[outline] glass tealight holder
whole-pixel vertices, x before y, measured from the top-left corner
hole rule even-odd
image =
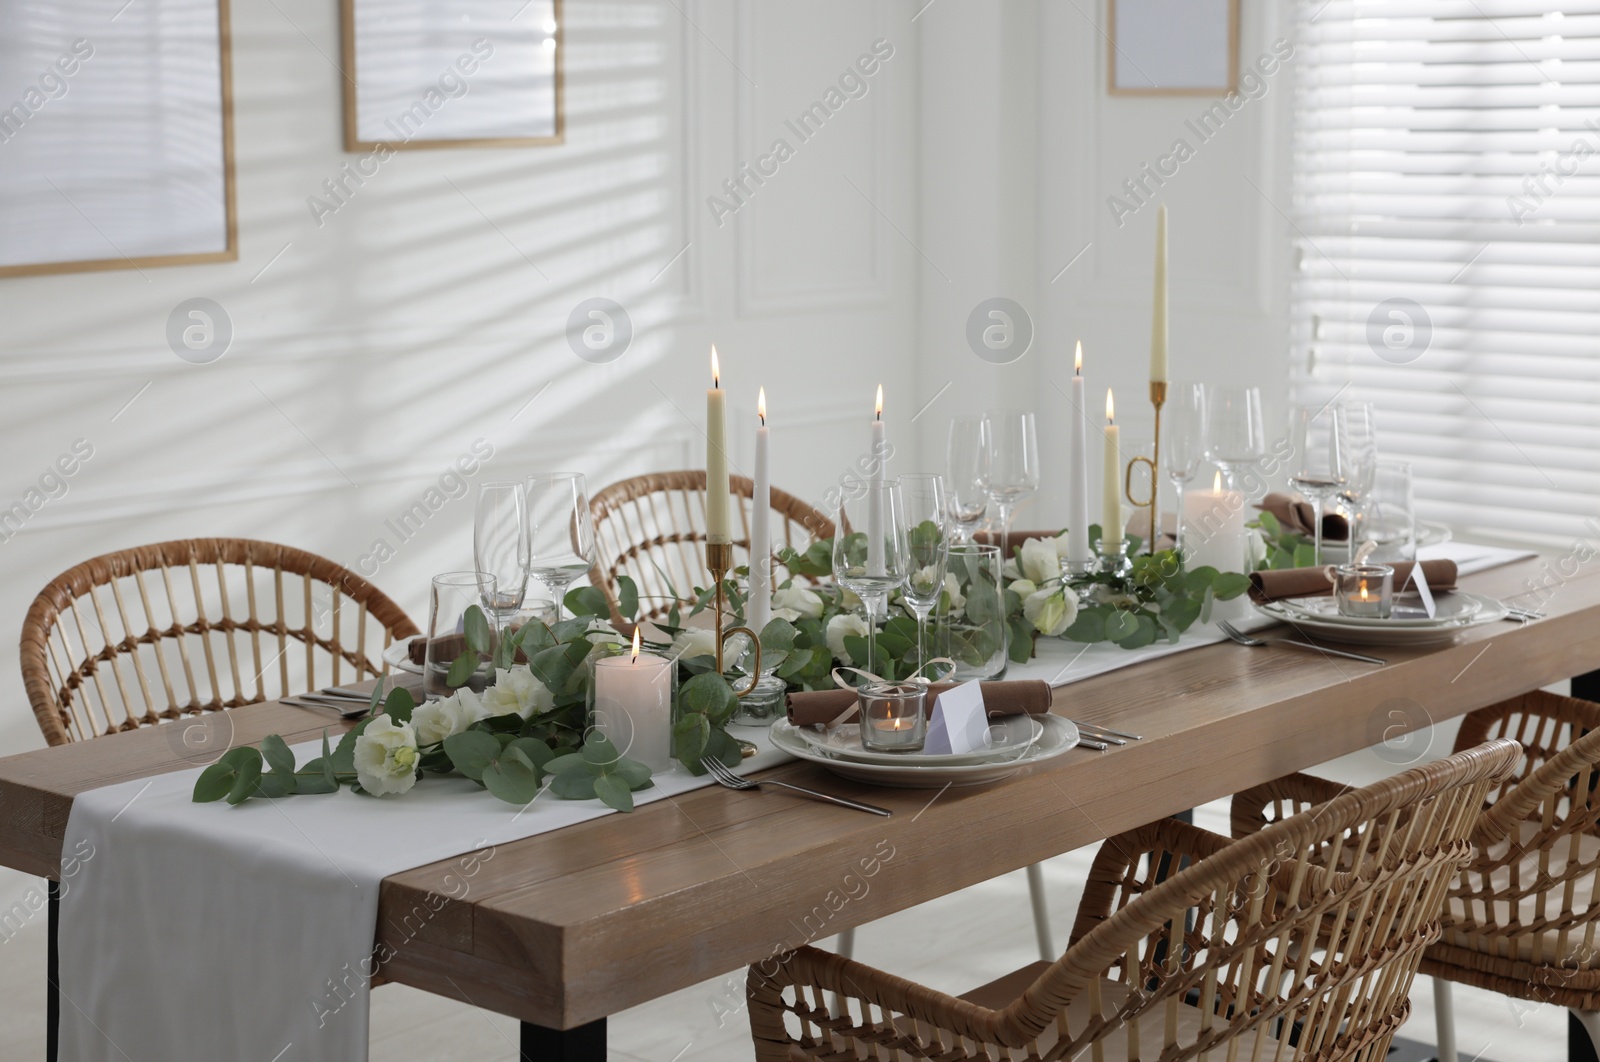
[[[1374,618],[1385,619],[1391,616],[1393,604],[1393,583],[1394,569],[1388,565],[1374,564],[1354,564],[1334,568],[1335,585],[1334,590],[1339,615],[1355,618]]]
[[[926,718],[924,712],[926,686],[918,683],[872,683],[859,689],[860,722],[859,727],[863,749],[877,752],[914,752],[923,749],[926,735]]]
[[[1103,539],[1097,545],[1097,558],[1094,570],[1096,574],[1108,574],[1125,579],[1131,577],[1133,570],[1133,563],[1129,553],[1129,543],[1126,538],[1110,544]]]

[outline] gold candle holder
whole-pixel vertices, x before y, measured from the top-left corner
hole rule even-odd
[[[1149,508],[1149,526],[1146,544],[1146,552],[1153,555],[1160,532],[1158,515],[1160,442],[1162,408],[1166,399],[1168,386],[1167,381],[1150,381],[1150,396],[1154,409],[1154,430],[1153,453],[1151,457],[1136,456],[1129,460],[1125,470],[1124,493],[1128,502],[1136,508]],[[1142,501],[1134,497],[1132,475],[1135,467],[1141,463],[1149,468],[1151,481],[1148,498]]]
[[[714,607],[715,639],[715,665],[719,676],[724,670],[724,640],[730,636],[741,632],[749,637],[754,648],[755,659],[752,667],[750,684],[744,690],[735,690],[735,696],[744,697],[753,691],[761,676],[761,647],[758,635],[747,626],[741,626],[725,629],[723,611],[725,602],[724,583],[727,572],[732,568],[733,548],[731,543],[706,542],[706,562],[714,583],[715,602]]]

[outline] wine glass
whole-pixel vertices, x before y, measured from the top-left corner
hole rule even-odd
[[[836,526],[853,530],[834,536],[833,571],[836,584],[857,594],[863,601],[867,619],[867,673],[876,675],[876,633],[878,624],[884,617],[889,593],[903,583],[907,574],[905,518],[900,486],[897,482],[876,481],[865,484],[863,488],[841,498]]]
[[[1290,420],[1291,440],[1294,450],[1289,481],[1294,487],[1311,502],[1313,509],[1314,564],[1321,565],[1322,525],[1323,503],[1338,493],[1346,483],[1349,455],[1343,424],[1343,410],[1335,405],[1292,407]]]
[[[525,485],[515,482],[484,482],[479,488],[475,511],[474,536],[474,559],[476,570],[493,576],[495,591],[486,602],[503,623],[518,611],[524,603],[529,561]]]
[[[1017,504],[1033,494],[1039,486],[1040,478],[1034,416],[1031,412],[1006,411],[989,413],[985,417],[988,426],[990,461],[989,494],[998,511],[1001,534],[1002,558],[1010,557],[1008,541],[1012,515]]]
[[[1351,533],[1349,540],[1353,556],[1356,543],[1355,529],[1372,494],[1377,471],[1378,454],[1375,406],[1370,402],[1347,400],[1338,403],[1343,412],[1343,430],[1349,458],[1345,484],[1340,496],[1349,510]]]
[[[526,508],[529,533],[529,574],[538,579],[549,589],[555,601],[557,621],[562,620],[566,587],[591,570],[596,556],[595,540],[584,474],[578,473],[535,473],[526,479]]]
[[[1222,470],[1230,490],[1237,489],[1237,470],[1259,463],[1266,453],[1266,441],[1259,388],[1210,385],[1206,392],[1206,458]]]
[[[1206,443],[1206,408],[1204,388],[1199,384],[1178,383],[1172,384],[1164,413],[1162,462],[1174,486],[1176,498],[1175,548],[1181,556],[1183,551],[1184,511],[1183,501],[1186,488],[1198,471]]]
[[[981,417],[959,417],[952,419],[948,438],[946,496],[953,540],[960,542],[971,542],[974,531],[985,515],[989,500],[990,447],[987,421]]]
[[[917,619],[917,676],[921,676],[926,660],[924,645],[924,628],[944,589],[949,549],[948,518],[945,486],[942,476],[935,474],[902,474],[898,479],[904,508],[907,548],[907,574],[902,595]]]

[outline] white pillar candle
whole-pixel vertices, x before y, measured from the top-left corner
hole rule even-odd
[[[1123,484],[1119,445],[1120,429],[1114,424],[1114,403],[1112,391],[1108,388],[1106,404],[1107,425],[1104,431],[1103,498],[1102,507],[1102,544],[1106,547],[1114,547],[1122,543],[1124,536],[1123,522],[1121,512],[1121,496]]]
[[[711,352],[713,387],[707,391],[706,458],[707,485],[706,492],[706,522],[707,540],[711,543],[731,543],[728,506],[729,484],[725,439],[725,396],[720,387],[720,374],[716,350],[713,345]]]
[[[884,524],[881,490],[871,489],[867,498],[868,575],[881,575],[885,574],[884,539]],[[881,488],[885,482],[886,470],[886,445],[885,428],[882,416],[883,408],[883,389],[881,383],[877,389],[874,417],[871,432],[870,485],[874,488]]]
[[[771,507],[768,461],[769,431],[767,425],[764,388],[758,390],[758,425],[756,433],[754,480],[752,503],[749,594],[747,613],[748,626],[759,634],[770,619],[772,586],[771,548],[769,527]]]
[[[671,767],[670,741],[671,731],[671,661],[657,655],[641,652],[639,633],[636,628],[632,653],[598,659],[594,664],[594,726],[607,736],[623,755],[643,763],[654,772],[664,772]]]
[[[1150,371],[1151,382],[1165,382],[1168,378],[1167,223],[1167,208],[1163,203],[1158,210]]]
[[[1245,500],[1240,492],[1225,489],[1218,471],[1210,490],[1190,489],[1184,493],[1182,518],[1184,523],[1185,564],[1190,569],[1209,566],[1221,571],[1236,572],[1244,571],[1246,566]]]
[[[1081,341],[1076,345],[1074,371],[1071,383],[1072,408],[1069,412],[1069,469],[1070,481],[1068,485],[1068,562],[1077,565],[1086,565],[1093,557],[1089,540],[1089,526],[1087,430],[1088,419],[1085,404],[1085,387],[1082,372],[1082,348]]]

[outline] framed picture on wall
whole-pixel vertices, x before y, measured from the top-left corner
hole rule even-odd
[[[0,277],[163,266],[237,260],[230,69],[228,0],[143,0],[121,7],[106,0],[5,0],[0,5],[0,70],[8,74],[0,98]]]
[[[1111,95],[1177,96],[1194,95],[1220,95],[1238,89],[1239,0],[1109,0],[1108,56],[1108,90]]]
[[[519,8],[500,0],[342,0],[345,150],[349,151],[459,147],[506,147],[560,144],[564,139],[563,33],[561,0],[528,0]]]

